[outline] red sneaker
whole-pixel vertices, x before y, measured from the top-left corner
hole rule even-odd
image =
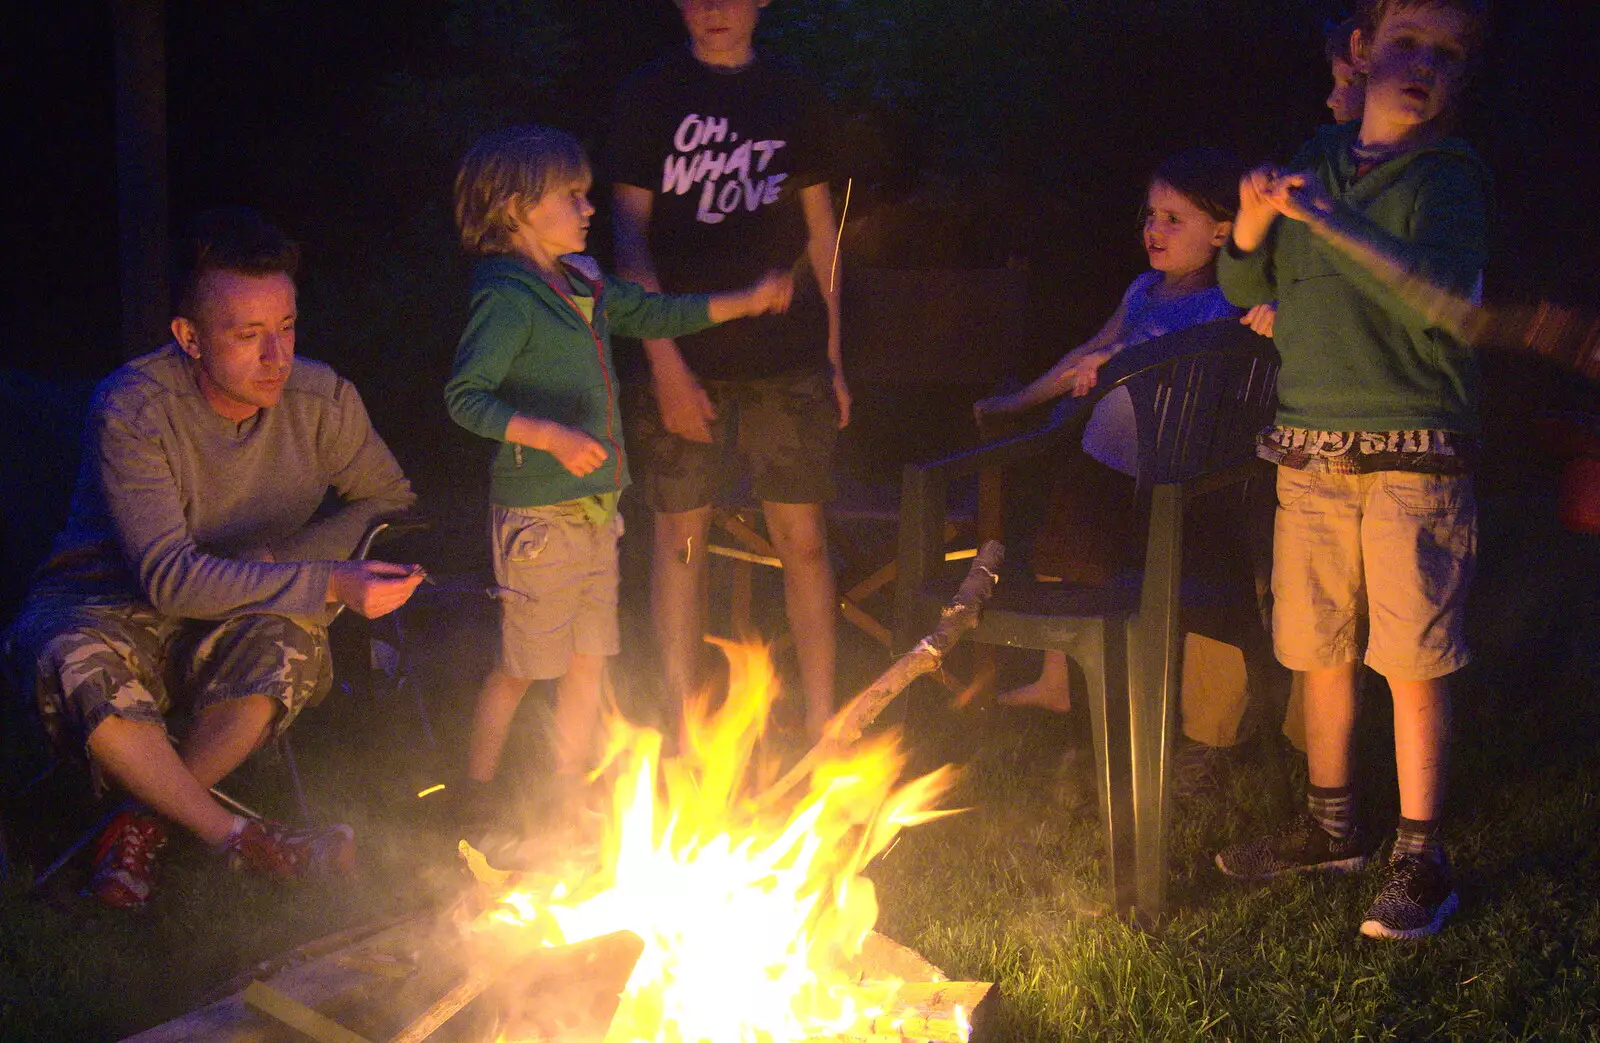
[[[112,907],[128,909],[140,907],[147,902],[154,888],[158,855],[169,840],[165,825],[155,817],[129,810],[117,815],[99,838],[95,851],[95,867],[85,893]]]
[[[231,869],[252,868],[284,880],[296,880],[316,876],[349,876],[355,872],[355,850],[352,828],[343,824],[314,829],[294,829],[282,823],[270,820],[250,820],[241,832],[227,841],[224,851]]]

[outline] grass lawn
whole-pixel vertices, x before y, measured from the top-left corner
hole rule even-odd
[[[971,812],[910,831],[872,869],[883,910],[879,928],[957,976],[995,981],[1002,995],[990,1025],[992,1040],[1600,1039],[1600,696],[1595,679],[1594,547],[1513,513],[1485,527],[1485,540],[1501,549],[1481,578],[1475,625],[1483,658],[1460,679],[1448,833],[1463,905],[1441,936],[1416,944],[1368,942],[1355,935],[1377,874],[1243,886],[1222,878],[1209,863],[1217,845],[1250,835],[1285,810],[1297,765],[1258,753],[1228,772],[1221,795],[1175,809],[1170,918],[1145,931],[1096,913],[1100,873],[1095,805],[1062,796],[1057,767],[1079,726],[1035,711],[938,712],[917,734],[917,761],[968,766],[954,802]],[[310,711],[295,736],[316,814],[355,825],[366,862],[359,883],[291,888],[222,872],[193,844],[174,841],[154,903],[136,914],[103,910],[73,894],[84,878],[79,865],[37,897],[13,881],[0,894],[0,1040],[114,1040],[191,1009],[238,971],[306,940],[449,897],[460,885],[448,836],[418,828],[416,791],[439,776],[443,759],[423,744],[409,701],[355,694]],[[491,624],[486,598],[419,609],[416,682],[426,693],[444,749],[458,749]],[[1362,813],[1378,827],[1396,814],[1382,709],[1364,723],[1364,761],[1375,769]],[[292,814],[282,772],[266,764],[249,770],[233,789],[277,814]],[[841,687],[865,684],[885,661],[847,634]],[[519,764],[538,763],[531,736],[512,755]],[[623,668],[642,669],[631,652]]]

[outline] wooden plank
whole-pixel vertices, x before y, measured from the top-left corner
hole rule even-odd
[[[243,993],[243,1001],[253,1009],[289,1027],[319,1043],[371,1043],[366,1038],[280,992],[263,982],[256,981],[250,983]]]
[[[364,991],[394,984],[391,976],[375,972],[351,955],[362,953],[424,952],[430,963],[450,963],[456,960],[442,949],[436,912],[411,918],[350,947],[331,952],[303,963],[286,967],[271,978],[272,988],[304,1006],[324,1011],[360,998]],[[127,1039],[125,1043],[279,1043],[287,1037],[281,1027],[262,1018],[247,1004],[242,990]]]

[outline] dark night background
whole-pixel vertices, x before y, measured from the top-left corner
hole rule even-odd
[[[761,22],[764,47],[799,58],[822,78],[841,112],[842,171],[855,179],[846,264],[979,267],[1025,258],[1031,269],[1032,341],[995,354],[995,372],[1029,376],[1100,324],[1143,261],[1133,226],[1148,169],[1160,156],[1197,141],[1228,145],[1252,160],[1284,155],[1326,116],[1321,26],[1339,7],[1321,0],[774,0]],[[669,0],[438,0],[375,5],[286,0],[172,0],[166,14],[172,223],[211,204],[255,204],[303,242],[301,353],[331,362],[360,386],[377,424],[430,500],[479,503],[480,447],[446,420],[440,395],[463,312],[467,266],[454,245],[448,194],[456,158],[479,132],[510,122],[541,121],[572,129],[598,151],[611,95],[624,74],[682,37]],[[111,23],[108,3],[11,4],[3,36],[11,114],[3,347],[7,367],[57,381],[100,377],[119,361]],[[1555,0],[1498,4],[1492,47],[1463,129],[1496,171],[1498,212],[1489,297],[1520,300],[1539,295],[1600,308],[1600,138],[1590,106],[1600,84],[1600,5]],[[1512,472],[1526,462],[1520,422],[1539,403],[1587,401],[1588,391],[1525,363],[1495,363],[1486,406]],[[604,187],[591,250],[609,255]]]

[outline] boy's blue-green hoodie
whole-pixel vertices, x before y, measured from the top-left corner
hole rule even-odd
[[[452,375],[444,390],[450,417],[471,432],[501,442],[491,465],[491,502],[506,507],[544,506],[598,494],[619,492],[629,483],[610,338],[612,332],[642,338],[677,337],[709,327],[708,296],[652,294],[633,282],[602,275],[589,257],[562,258],[571,274],[591,289],[594,320],[587,320],[564,287],[560,291],[529,265],[511,254],[482,259],[474,268],[469,319],[457,350]],[[549,453],[504,442],[508,422],[516,412],[586,431],[607,449],[603,465],[583,478],[572,475]]]
[[[1258,250],[1240,256],[1231,245],[1219,256],[1218,280],[1230,302],[1245,307],[1276,300],[1278,309],[1273,336],[1283,361],[1278,386],[1278,424],[1332,431],[1444,430],[1477,434],[1479,368],[1475,356],[1405,303],[1371,272],[1317,236],[1302,222],[1280,217]],[[1487,257],[1487,214],[1491,180],[1486,167],[1464,142],[1452,138],[1404,153],[1377,166],[1357,180],[1351,148],[1360,129],[1359,121],[1323,128],[1293,159],[1292,170],[1310,169],[1323,180],[1333,197],[1409,268],[1464,296],[1474,294]]]

